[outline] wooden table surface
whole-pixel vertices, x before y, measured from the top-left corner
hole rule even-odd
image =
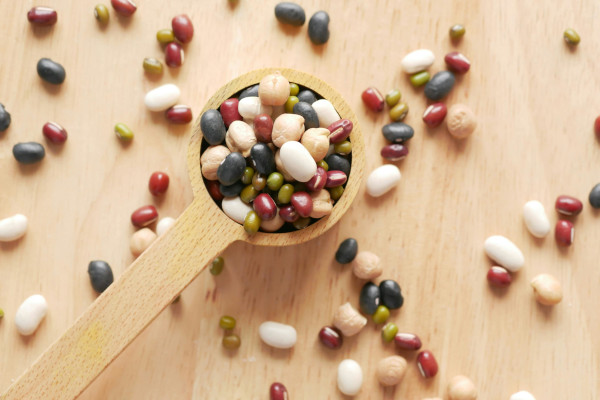
[[[294,67],[327,80],[348,100],[360,120],[367,146],[367,172],[383,163],[378,152],[385,142],[379,130],[389,117],[366,111],[359,94],[370,84],[384,91],[399,87],[411,109],[406,122],[416,127],[408,158],[398,164],[404,176],[397,190],[374,200],[361,191],[348,213],[337,226],[317,240],[291,248],[259,248],[238,242],[225,251],[226,268],[218,278],[205,272],[183,292],[181,302],[168,308],[79,398],[84,399],[266,399],[270,383],[284,381],[293,399],[343,399],[336,387],[336,364],[348,357],[361,363],[365,377],[360,399],[418,399],[445,395],[446,382],[457,373],[473,378],[482,399],[505,399],[518,390],[529,390],[539,399],[597,399],[600,395],[600,291],[600,214],[586,202],[590,188],[600,181],[600,143],[593,137],[593,120],[600,111],[598,60],[600,56],[600,3],[589,1],[553,2],[542,8],[540,2],[504,1],[302,1],[308,17],[321,8],[331,15],[331,40],[323,47],[312,46],[304,28],[282,28],[272,15],[276,1],[241,1],[232,9],[226,1],[140,1],[132,19],[112,18],[104,29],[93,18],[94,1],[44,1],[60,13],[55,27],[32,29],[24,15],[37,1],[1,1],[0,21],[4,27],[0,73],[0,100],[12,114],[13,124],[0,137],[0,218],[23,212],[31,223],[26,236],[17,242],[0,244],[0,305],[6,314],[0,325],[0,389],[5,390],[96,298],[87,275],[87,263],[94,258],[109,261],[117,278],[133,260],[129,251],[130,213],[143,204],[155,204],[161,216],[178,216],[193,199],[184,159],[192,125],[174,126],[144,108],[143,95],[162,83],[174,82],[182,89],[182,101],[198,113],[207,99],[224,83],[242,73],[265,66]],[[316,339],[319,328],[330,323],[334,310],[346,300],[357,306],[361,282],[332,259],[338,243],[348,236],[358,238],[360,249],[379,253],[384,265],[383,278],[396,279],[402,287],[406,305],[390,317],[403,331],[416,332],[437,358],[441,370],[433,380],[419,377],[414,354],[403,354],[410,363],[406,377],[395,390],[379,387],[374,370],[379,358],[396,353],[393,346],[383,344],[372,321],[358,336],[347,339],[340,351],[325,350]],[[404,54],[418,48],[430,48],[437,56],[432,72],[444,69],[443,54],[459,49],[472,61],[471,71],[459,79],[446,104],[467,103],[479,117],[479,126],[470,140],[454,141],[442,127],[428,131],[420,119],[427,103],[420,90],[413,89],[398,66]],[[558,219],[552,205],[559,194],[571,194],[585,201],[584,211],[576,219],[576,240],[571,248],[559,248],[552,237],[533,239],[523,225],[521,212],[524,202],[535,198],[544,204],[552,223]],[[178,13],[188,13],[195,24],[195,38],[186,48],[185,63],[180,69],[167,69],[161,78],[146,77],[141,67],[143,57],[163,57],[153,34]],[[508,236],[522,249],[527,263],[507,290],[491,290],[484,278],[491,262],[482,251],[483,240],[494,233]],[[43,293],[49,304],[49,313],[34,336],[21,338],[13,323],[18,304],[33,293]],[[299,343],[290,351],[274,350],[261,343],[256,327],[266,319],[295,325]],[[564,301],[552,309],[536,305],[528,281],[543,271],[554,275],[563,283]],[[45,143],[47,156],[38,166],[18,166],[10,151],[13,145],[26,140]],[[34,69],[40,57],[50,57],[65,66],[68,78],[60,88],[42,83]],[[222,349],[218,318],[225,313],[236,317],[243,346],[233,354]],[[147,179],[155,170],[168,171],[172,183],[164,199],[154,200],[147,189]],[[69,131],[65,146],[48,145],[40,133],[43,123],[56,120]],[[127,123],[137,134],[131,145],[122,145],[112,133],[115,122]],[[571,51],[561,38],[564,28],[574,27],[583,38],[579,47]],[[457,21],[465,24],[468,32],[457,46],[448,41],[448,28]]]

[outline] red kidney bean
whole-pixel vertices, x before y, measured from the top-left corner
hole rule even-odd
[[[217,181],[206,181],[206,186],[208,191],[210,195],[215,201],[219,201],[223,200],[224,197],[220,191],[220,183]]]
[[[347,180],[347,178],[346,174],[342,171],[337,170],[327,171],[327,180],[325,186],[325,187],[330,188],[340,186],[344,184]]]
[[[170,67],[179,67],[183,64],[184,60],[184,52],[182,47],[179,43],[171,42],[165,48],[165,63]]]
[[[565,215],[578,215],[582,211],[583,205],[581,201],[574,197],[565,195],[562,195],[556,198],[555,207],[558,212]]]
[[[192,121],[193,117],[191,108],[185,105],[175,105],[168,109],[165,113],[166,118],[172,123],[179,124],[186,124]]]
[[[168,188],[169,184],[169,177],[166,173],[160,172],[154,172],[151,176],[149,180],[149,190],[153,196],[158,196],[166,192]]]
[[[505,268],[498,266],[492,266],[489,270],[487,274],[487,279],[490,284],[500,287],[504,287],[508,286],[512,282],[512,278],[509,272]]]
[[[432,104],[428,106],[424,113],[422,118],[426,125],[431,128],[435,128],[441,124],[445,118],[447,114],[447,108],[445,104],[440,102]]]
[[[317,167],[317,170],[315,174],[306,184],[306,188],[310,191],[315,192],[320,190],[324,188],[327,181],[327,172],[321,167]]]
[[[594,130],[597,138],[600,140],[600,116],[598,116],[595,121],[594,126]]]
[[[384,104],[384,98],[380,92],[374,87],[368,87],[362,94],[362,99],[366,106],[375,112],[379,112],[383,110]]]
[[[558,220],[555,229],[555,238],[558,243],[565,246],[569,246],[573,243],[574,237],[574,226],[572,222],[565,220]]]
[[[294,207],[299,216],[304,218],[309,217],[311,212],[312,212],[313,206],[312,198],[310,196],[307,192],[300,191],[292,194],[291,199],[291,203]]]
[[[239,102],[237,98],[231,98],[224,101],[221,105],[219,109],[226,127],[228,127],[234,121],[243,119],[238,110],[238,106]]]
[[[280,208],[279,213],[280,217],[286,222],[292,223],[299,219],[300,216],[298,214],[295,209],[293,205],[287,205]]]
[[[47,26],[54,25],[57,21],[57,13],[55,10],[48,7],[34,7],[28,11],[27,16],[29,22],[35,25],[42,26]]]
[[[408,155],[409,151],[407,147],[401,144],[391,144],[383,147],[381,151],[381,156],[386,159],[393,161],[398,161],[404,159]]]
[[[397,348],[405,350],[419,350],[423,344],[420,339],[417,335],[410,333],[397,333],[394,339],[395,344]]]
[[[334,144],[342,142],[347,139],[350,135],[353,128],[353,124],[350,120],[346,119],[341,119],[329,125],[328,129],[330,132],[329,138],[330,142]]]
[[[438,365],[436,360],[431,352],[427,350],[419,352],[417,359],[417,363],[419,370],[421,374],[424,378],[429,378],[433,377],[437,374],[438,370]]]
[[[269,115],[265,114],[260,114],[255,117],[253,125],[256,137],[259,142],[267,143],[271,143],[272,139],[273,121]]]
[[[343,342],[343,337],[340,331],[336,328],[332,326],[324,326],[319,332],[319,339],[323,345],[331,349],[338,349],[342,346]]]
[[[289,398],[287,390],[284,385],[278,382],[276,382],[271,385],[270,390],[270,400],[289,400]]]
[[[155,207],[151,205],[147,205],[139,208],[131,214],[131,221],[134,226],[139,227],[145,227],[151,224],[158,219],[158,213]]]
[[[277,207],[270,195],[265,193],[261,193],[255,198],[253,202],[253,206],[254,210],[262,220],[267,221],[273,219],[277,214]]]
[[[194,33],[194,28],[192,22],[188,16],[184,14],[173,17],[171,24],[173,32],[176,38],[182,43],[188,43],[192,40]]]
[[[469,71],[470,67],[470,62],[462,53],[456,52],[451,52],[446,55],[444,59],[446,63],[450,69],[457,73],[463,74]]]
[[[42,131],[43,135],[51,142],[59,144],[64,143],[67,139],[67,131],[63,127],[58,124],[54,122],[49,122],[44,125]]]
[[[137,9],[137,7],[133,1],[129,0],[111,0],[111,4],[115,11],[120,14],[126,17],[129,17],[133,15]]]

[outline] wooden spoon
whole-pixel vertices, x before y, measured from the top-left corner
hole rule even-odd
[[[142,331],[218,255],[232,243],[241,240],[264,246],[284,246],[302,243],[321,235],[337,222],[349,207],[361,184],[365,161],[364,143],[356,117],[349,106],[337,92],[323,81],[306,73],[284,68],[278,69],[269,68],[254,71],[238,77],[221,88],[207,103],[202,112],[219,107],[221,103],[246,87],[256,84],[266,75],[278,70],[290,81],[310,88],[331,102],[342,118],[350,119],[354,126],[350,137],[353,145],[351,172],[343,195],[335,205],[331,214],[304,229],[287,233],[258,233],[249,237],[244,231],[243,227],[226,216],[209,196],[202,179],[200,164],[201,139],[200,118],[196,120],[188,150],[187,159],[194,199],[171,228],[153,243],[76,321],[39,359],[16,380],[0,398],[8,400],[53,400],[72,399],[78,396]]]

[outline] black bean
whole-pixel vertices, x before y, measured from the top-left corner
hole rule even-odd
[[[311,104],[317,101],[317,97],[314,92],[308,89],[303,89],[298,93],[296,97],[299,99],[299,102],[304,102],[310,104]]]
[[[282,2],[277,4],[275,8],[275,16],[281,23],[296,26],[302,26],[305,22],[306,18],[304,9],[300,5],[290,2]]]
[[[258,93],[259,85],[257,84],[243,90],[240,94],[237,100],[241,100],[246,97],[258,97]]]
[[[65,79],[66,75],[65,70],[62,65],[47,58],[41,58],[37,64],[37,72],[40,77],[45,81],[49,83],[58,85],[63,83]]]
[[[225,197],[235,197],[239,195],[245,186],[241,181],[237,181],[231,185],[226,185],[220,184],[219,186],[219,190],[221,194]]]
[[[10,126],[11,120],[11,116],[9,112],[5,109],[4,105],[0,103],[0,132],[5,131]]]
[[[107,262],[100,260],[94,260],[89,263],[88,268],[88,273],[90,278],[91,284],[93,288],[96,292],[101,293],[107,289],[114,281],[113,274],[110,266]]]
[[[335,257],[336,261],[341,264],[345,264],[349,263],[353,261],[357,254],[358,248],[358,244],[355,238],[348,238],[341,242],[336,252]]]
[[[251,149],[251,157],[254,164],[255,168],[259,173],[264,175],[268,175],[274,171],[276,167],[275,163],[274,154],[267,144],[263,143],[256,143]]]
[[[453,87],[455,83],[455,77],[453,73],[448,71],[440,71],[433,76],[425,86],[424,93],[427,98],[431,100],[437,101],[443,98],[450,92]]]
[[[381,304],[385,306],[390,309],[396,309],[400,308],[403,304],[404,299],[401,293],[401,289],[397,282],[390,280],[385,280],[380,283],[379,288],[381,295]]]
[[[410,126],[402,122],[394,122],[383,126],[382,131],[384,137],[389,141],[393,143],[402,143],[411,139],[414,135],[414,129]]]
[[[217,145],[223,142],[225,138],[226,134],[226,129],[221,113],[217,110],[213,109],[209,109],[202,114],[201,121],[201,128],[204,139],[211,145]]]
[[[239,152],[229,153],[219,166],[217,170],[217,177],[220,183],[224,185],[231,185],[240,180],[244,173],[246,166],[246,161],[244,157]]]
[[[325,43],[328,41],[330,34],[329,30],[328,25],[330,21],[329,15],[324,11],[319,11],[310,18],[308,26],[308,34],[311,41],[316,45],[320,45]]]
[[[380,304],[380,298],[381,294],[378,286],[371,282],[367,282],[362,288],[360,294],[359,301],[359,305],[362,312],[368,315],[373,315]]]
[[[293,107],[293,113],[304,117],[305,122],[304,123],[305,129],[318,128],[319,126],[319,121],[317,113],[311,105],[305,102],[297,102]]]
[[[592,189],[589,195],[589,201],[592,207],[598,209],[600,208],[600,183],[597,183]]]
[[[17,161],[23,164],[32,164],[36,163],[40,161],[44,158],[45,154],[45,149],[43,145],[39,143],[34,142],[17,143],[13,148],[13,155]]]
[[[350,162],[344,157],[340,155],[336,154],[330,154],[325,160],[328,166],[328,170],[331,171],[338,170],[343,172],[348,176],[350,172]]]

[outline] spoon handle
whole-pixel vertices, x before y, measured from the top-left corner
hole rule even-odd
[[[211,220],[211,214],[205,202],[194,200],[170,229],[166,232],[144,253],[101,295],[87,309],[66,332],[41,355],[39,359],[16,380],[0,398],[4,400],[42,399],[63,400],[75,398],[152,322],[197,275],[204,270],[210,261],[234,241],[241,238],[243,229],[232,224],[220,224]]]

